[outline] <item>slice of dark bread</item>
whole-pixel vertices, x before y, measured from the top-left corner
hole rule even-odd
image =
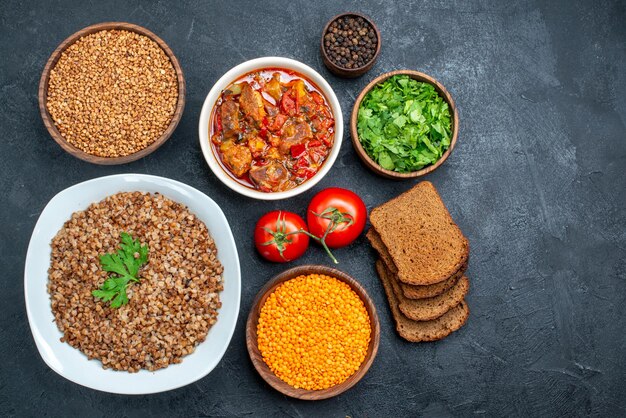
[[[466,302],[462,301],[459,305],[453,308],[439,318],[429,321],[413,321],[404,316],[399,309],[398,302],[392,287],[391,277],[389,277],[382,261],[378,260],[376,263],[376,268],[386,293],[392,314],[396,323],[396,329],[400,336],[410,342],[418,342],[435,341],[444,338],[464,325],[469,315],[469,309]]]
[[[399,284],[405,297],[411,299],[419,299],[435,297],[447,291],[458,282],[467,268],[467,262],[460,267],[462,268],[449,278],[441,282],[430,285],[412,285],[404,283],[398,281]],[[395,277],[397,270],[386,248],[382,242],[379,235],[373,227],[368,230],[366,235],[372,246],[378,253],[385,265],[388,271],[396,273],[392,273]]]
[[[388,271],[385,272],[390,281],[397,301],[400,312],[409,319],[416,321],[428,321],[436,319],[460,304],[463,300],[469,289],[469,280],[465,275],[450,289],[441,295],[430,298],[415,300],[409,299],[405,297],[395,277]]]
[[[453,220],[432,183],[423,181],[399,196],[372,210],[370,220],[390,255],[397,270],[398,280],[404,283],[416,285],[429,285],[449,279],[453,275],[466,263],[469,253],[469,243]]]

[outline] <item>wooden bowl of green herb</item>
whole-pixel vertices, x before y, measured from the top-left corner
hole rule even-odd
[[[378,174],[388,178],[400,180],[419,177],[435,170],[447,159],[456,144],[458,133],[458,114],[453,99],[443,85],[433,78],[420,72],[409,70],[399,70],[382,74],[367,85],[356,99],[351,116],[350,125],[353,146],[366,166]]]

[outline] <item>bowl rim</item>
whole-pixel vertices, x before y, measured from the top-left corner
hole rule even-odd
[[[370,69],[376,61],[380,53],[382,41],[382,37],[379,29],[370,16],[357,12],[344,12],[336,15],[329,20],[324,27],[322,32],[320,44],[321,52],[324,59],[324,64],[347,74],[357,74],[362,75]],[[373,58],[363,65],[363,66],[355,68],[344,68],[334,63],[327,54],[324,43],[324,37],[330,25],[336,20],[345,16],[354,16],[361,17],[371,25],[376,35],[377,41],[377,45]]]
[[[246,324],[246,344],[249,356],[256,370],[263,379],[267,383],[276,390],[288,396],[303,400],[318,400],[327,399],[341,394],[356,385],[366,374],[373,362],[377,354],[380,340],[380,324],[375,304],[363,286],[353,277],[342,271],[328,266],[311,264],[297,266],[284,271],[276,275],[266,283],[256,295],[250,309]],[[263,360],[258,347],[256,331],[260,310],[269,296],[280,284],[299,276],[310,274],[320,274],[333,277],[349,285],[365,305],[370,319],[371,333],[371,338],[366,357],[357,371],[345,381],[329,388],[321,390],[296,389],[280,379],[272,372]]]
[[[385,177],[398,180],[416,178],[427,174],[435,170],[445,162],[453,150],[457,142],[459,129],[459,123],[458,110],[452,97],[446,88],[436,79],[424,73],[413,70],[404,69],[402,70],[396,70],[384,73],[375,78],[365,86],[355,101],[350,118],[350,130],[352,143],[358,155],[366,166],[376,173]],[[372,159],[367,153],[361,144],[358,135],[357,125],[358,119],[358,111],[361,103],[365,96],[373,87],[395,75],[406,75],[419,81],[426,82],[433,85],[437,91],[448,104],[451,110],[452,122],[452,135],[450,146],[435,163],[416,171],[408,173],[400,173],[390,170],[385,169]]]
[[[201,111],[198,125],[200,146],[205,160],[212,172],[221,182],[232,190],[242,195],[259,200],[279,200],[294,197],[312,188],[329,172],[338,157],[341,147],[344,129],[343,117],[339,100],[329,83],[313,68],[299,61],[290,58],[266,56],[249,60],[239,64],[229,70],[216,81],[205,98]],[[226,173],[215,156],[210,143],[209,132],[210,116],[222,90],[242,75],[265,68],[283,68],[297,71],[315,83],[324,94],[330,105],[335,121],[334,144],[328,157],[318,172],[312,177],[301,184],[289,190],[280,192],[263,192],[243,186]]]
[[[29,327],[39,354],[45,363],[59,375],[77,384],[104,392],[131,395],[139,395],[164,392],[188,385],[203,378],[216,368],[228,349],[237,325],[241,301],[241,273],[237,248],[229,223],[219,205],[204,193],[184,183],[158,176],[131,173],[99,177],[73,185],[59,192],[48,202],[38,218],[29,242],[24,267],[24,298]],[[83,352],[59,340],[61,333],[54,322],[49,296],[46,286],[42,290],[40,281],[48,282],[47,273],[40,271],[42,267],[46,272],[50,262],[49,257],[50,249],[48,228],[53,228],[52,236],[58,232],[58,218],[63,218],[61,225],[77,210],[84,210],[90,204],[100,200],[92,200],[84,194],[108,196],[123,191],[129,190],[158,192],[182,204],[173,194],[182,196],[194,205],[211,211],[211,220],[205,215],[200,215],[186,203],[182,203],[207,225],[214,239],[222,241],[217,253],[232,286],[232,303],[226,312],[223,307],[219,310],[221,317],[210,330],[205,341],[197,346],[194,352],[184,357],[182,362],[153,372],[145,370],[132,373],[103,369],[99,361],[90,361]],[[215,351],[207,360],[201,351],[204,344],[210,344],[211,332],[225,333],[226,338],[215,339]],[[45,265],[34,258],[41,252],[42,245],[46,247],[47,258]],[[197,360],[203,359],[201,368],[189,362],[195,355]],[[220,224],[223,231],[219,235],[211,225]],[[70,365],[79,364],[81,372],[74,371]],[[88,380],[83,376],[98,375]],[[222,319],[222,328],[216,328]],[[67,359],[68,352],[73,358]],[[80,197],[72,197],[80,192]]]
[[[183,71],[178,60],[169,46],[158,36],[149,30],[141,26],[126,22],[103,22],[88,26],[75,32],[58,45],[48,59],[42,73],[38,88],[38,98],[40,115],[47,130],[54,140],[69,154],[84,161],[100,165],[117,165],[132,162],[149,155],[165,143],[171,136],[181,120],[186,100],[186,84]],[[125,30],[134,32],[147,37],[158,44],[170,60],[176,73],[178,88],[178,98],[175,110],[169,125],[162,135],[147,147],[129,155],[117,157],[103,157],[90,154],[69,143],[58,130],[47,108],[47,96],[50,74],[65,50],[79,39],[87,35],[104,30]]]

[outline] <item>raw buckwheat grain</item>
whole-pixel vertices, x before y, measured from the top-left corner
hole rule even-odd
[[[86,153],[102,157],[117,157],[129,155],[148,147],[164,133],[172,120],[178,100],[178,84],[175,70],[167,55],[157,43],[145,36],[125,30],[104,30],[82,37],[64,51],[51,72],[48,85],[47,108],[58,130],[67,141]]]

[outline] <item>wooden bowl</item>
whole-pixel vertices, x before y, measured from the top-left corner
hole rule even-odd
[[[366,166],[376,173],[384,177],[397,180],[401,180],[414,178],[422,176],[431,172],[438,168],[448,157],[454,148],[457,141],[459,126],[459,121],[457,109],[451,96],[444,86],[435,79],[421,72],[409,70],[398,70],[382,74],[373,80],[364,88],[355,101],[350,120],[350,128],[353,145],[358,155]],[[400,173],[385,169],[371,159],[362,146],[358,136],[357,126],[358,112],[361,103],[367,93],[376,85],[383,82],[391,76],[404,74],[416,80],[432,84],[441,97],[448,103],[452,119],[452,139],[449,147],[440,158],[433,164],[416,171],[408,173]]]
[[[382,38],[378,28],[368,16],[354,12],[348,12],[334,16],[325,26],[322,33],[320,47],[323,61],[327,68],[333,73],[341,77],[348,78],[355,78],[360,76],[369,71],[376,61],[380,53]],[[336,65],[330,58],[326,52],[324,45],[324,37],[330,25],[336,20],[345,16],[361,17],[371,25],[375,32],[377,40],[377,46],[373,58],[363,66],[358,68],[349,69]]]
[[[261,290],[257,295],[253,303],[246,325],[246,342],[250,358],[254,366],[263,379],[276,390],[290,397],[306,400],[318,400],[325,399],[339,395],[352,387],[365,375],[372,363],[377,353],[380,336],[380,325],[374,304],[366,292],[357,281],[350,276],[336,269],[319,265],[304,265],[289,269],[271,279]],[[330,388],[321,390],[315,390],[297,389],[278,378],[269,368],[264,361],[258,347],[257,334],[258,321],[262,307],[269,296],[281,283],[299,276],[314,274],[325,275],[336,278],[348,284],[362,300],[369,315],[371,327],[371,339],[365,359],[358,370],[345,381]]]
[[[169,46],[160,38],[150,31],[140,26],[123,22],[106,22],[87,27],[75,33],[66,39],[57,47],[48,60],[44,69],[40,80],[38,94],[40,114],[47,129],[54,140],[68,153],[80,159],[91,163],[103,165],[114,165],[128,163],[139,159],[153,152],[169,139],[180,121],[185,104],[186,86],[181,66]],[[61,135],[47,109],[48,85],[51,71],[67,48],[83,36],[104,30],[115,30],[131,31],[147,37],[156,42],[163,50],[170,60],[176,72],[178,84],[178,99],[176,108],[171,121],[165,132],[155,141],[147,147],[130,155],[118,157],[101,157],[87,153],[71,144]]]

